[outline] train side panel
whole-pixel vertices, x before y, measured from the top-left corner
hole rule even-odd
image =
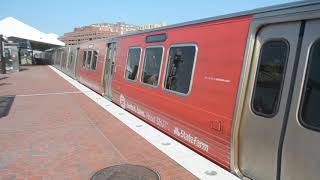
[[[251,20],[251,16],[243,16],[234,18],[215,21],[147,33],[134,35],[120,38],[117,43],[116,65],[112,85],[113,101],[137,116],[210,159],[228,169],[230,165],[230,149],[231,127],[233,114],[245,50],[248,31]],[[193,80],[191,80],[191,91],[186,95],[180,95],[164,90],[164,85],[167,61],[170,46],[177,44],[193,45],[197,47],[197,55],[195,60]],[[159,85],[156,87],[152,87],[141,84],[141,78],[145,48],[150,46],[163,46],[164,50],[160,72]],[[137,81],[133,82],[125,79],[125,70],[127,63],[128,49],[131,47],[141,47],[142,49]],[[149,35],[160,34],[164,32],[167,36],[167,40],[163,42],[153,43],[146,43],[145,38]]]
[[[106,41],[104,40],[100,40],[98,41],[90,42],[82,44],[81,44],[79,52],[79,57],[77,58],[76,77],[78,81],[100,94],[102,94],[103,93],[102,82],[103,71],[104,67],[105,55]],[[84,65],[84,59],[83,61],[85,51],[97,51],[98,53],[96,64],[96,68],[95,69],[91,69],[85,66]]]

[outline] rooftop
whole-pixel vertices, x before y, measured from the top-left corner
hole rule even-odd
[[[40,43],[48,44],[60,46],[64,46],[64,43],[58,40],[58,35],[51,33],[47,34],[40,31],[16,19],[12,17],[7,17],[0,21],[0,34],[4,35],[6,37],[12,37],[24,39]]]

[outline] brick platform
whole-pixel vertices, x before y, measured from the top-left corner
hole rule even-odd
[[[14,101],[7,116],[0,118],[0,180],[30,180],[37,179],[48,180],[81,179],[88,180],[93,173],[102,168],[118,164],[129,163],[143,165],[156,170],[160,173],[162,179],[198,179],[145,140],[119,121],[117,119],[56,74],[46,66],[30,66],[25,68],[22,72],[6,75],[0,75],[0,96],[15,96]]]

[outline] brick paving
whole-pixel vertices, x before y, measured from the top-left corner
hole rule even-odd
[[[6,75],[0,75],[0,96],[15,96],[14,101],[8,115],[0,118],[0,180],[46,180],[89,179],[92,174],[98,170],[113,165],[128,163],[142,165],[157,170],[161,176],[161,179],[180,180],[198,179],[197,178],[145,140],[115,118],[55,73],[48,66],[26,66],[22,72]]]

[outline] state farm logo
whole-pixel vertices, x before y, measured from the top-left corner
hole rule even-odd
[[[124,110],[126,107],[126,102],[125,98],[121,93],[120,96],[120,105]]]
[[[173,132],[177,137],[181,138],[186,141],[190,143],[195,145],[197,147],[203,150],[208,152],[209,148],[209,145],[201,140],[197,137],[191,134],[190,134],[183,130],[178,128],[179,127],[175,127]]]

